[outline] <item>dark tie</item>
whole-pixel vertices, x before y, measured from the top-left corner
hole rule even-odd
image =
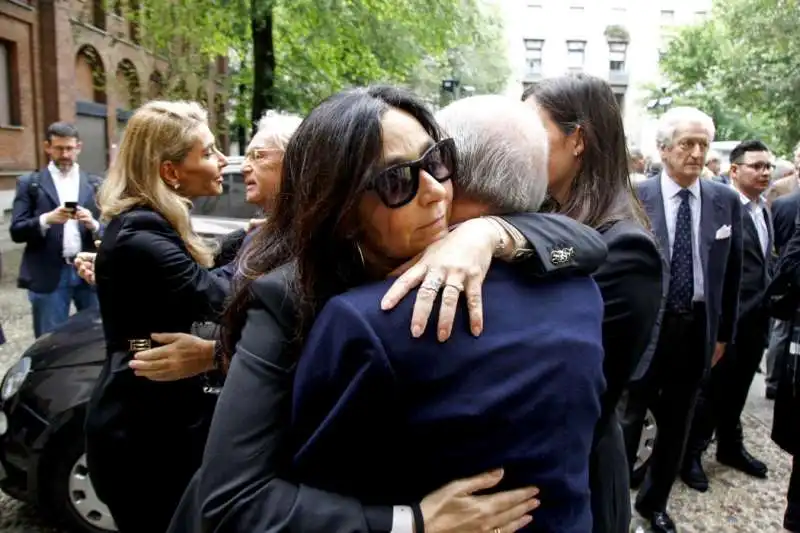
[[[671,273],[667,301],[667,310],[674,311],[687,311],[691,310],[694,289],[693,270],[692,237],[692,218],[689,200],[691,195],[690,190],[683,189],[678,193],[681,198],[681,203],[678,210],[676,219],[675,232],[671,261]]]

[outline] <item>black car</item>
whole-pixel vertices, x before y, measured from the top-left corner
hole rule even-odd
[[[71,317],[68,322],[56,331],[40,337],[7,372],[0,386],[0,488],[12,497],[32,503],[58,522],[77,532],[88,533],[116,531],[116,526],[107,508],[96,496],[89,477],[84,451],[84,422],[87,404],[105,357],[105,345],[99,311],[87,310]]]

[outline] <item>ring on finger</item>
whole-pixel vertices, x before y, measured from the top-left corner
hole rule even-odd
[[[501,529],[499,527],[495,527],[493,530],[493,533],[501,533]]]
[[[419,289],[424,289],[431,290],[437,293],[441,287],[442,283],[441,279],[435,278],[426,278],[421,285]]]
[[[458,283],[449,282],[444,285],[447,287],[451,287],[455,289],[459,292],[463,292],[464,291],[464,287],[463,285]]]

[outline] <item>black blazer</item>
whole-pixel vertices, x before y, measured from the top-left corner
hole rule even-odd
[[[106,344],[106,359],[89,403],[86,424],[87,450],[106,462],[123,461],[132,468],[151,468],[147,465],[169,465],[161,475],[179,477],[185,475],[184,479],[169,479],[180,487],[172,505],[176,504],[191,475],[199,464],[214,403],[214,395],[204,394],[204,381],[200,376],[172,382],[157,382],[135,376],[128,364],[132,357],[129,347],[130,339],[147,339],[155,332],[190,332],[192,323],[218,319],[228,292],[228,285],[195,262],[178,234],[160,214],[148,208],[135,208],[114,218],[108,225],[96,259],[96,282]],[[99,494],[115,490],[120,484],[111,474],[102,471],[91,474]]]
[[[766,215],[767,228],[769,237],[766,257],[762,251],[755,224],[748,212],[743,213],[743,251],[742,276],[740,292],[739,313],[740,326],[744,326],[748,335],[762,335],[766,338],[768,334],[767,309],[764,301],[764,297],[771,278],[773,260],[771,251],[774,236],[769,208],[762,212]]]
[[[355,499],[322,491],[290,481],[289,433],[292,385],[295,363],[284,348],[294,331],[295,314],[290,286],[294,271],[287,266],[260,277],[252,284],[253,302],[213,418],[202,466],[193,478],[167,532],[264,533],[272,531],[342,533],[390,532],[392,525],[392,508],[388,506],[363,506]],[[606,247],[598,232],[560,215],[527,214],[518,216],[515,220],[530,219],[530,230],[525,232],[534,252],[519,266],[534,276],[560,275],[561,271],[591,273],[606,259]],[[553,250],[574,249],[567,261],[553,261]],[[410,502],[386,502],[405,505]]]
[[[791,238],[794,231],[794,223],[800,207],[800,189],[787,195],[778,198],[771,204],[771,210],[774,229],[774,247],[777,254],[779,255]]]
[[[18,286],[39,293],[51,293],[57,288],[64,263],[63,254],[63,224],[52,225],[43,235],[39,221],[40,216],[55,209],[61,205],[53,179],[48,169],[21,176],[17,181],[10,228],[10,234],[13,241],[26,244],[20,268]],[[95,195],[103,179],[80,171],[80,179],[78,204],[82,207],[88,209],[96,220],[101,216],[95,201]],[[93,232],[81,225],[82,251],[95,251]]]

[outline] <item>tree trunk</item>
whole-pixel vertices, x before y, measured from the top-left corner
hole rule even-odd
[[[251,23],[253,39],[253,92],[251,116],[254,133],[259,120],[267,110],[274,108],[274,82],[275,60],[273,37],[273,28],[271,0],[252,0]]]

